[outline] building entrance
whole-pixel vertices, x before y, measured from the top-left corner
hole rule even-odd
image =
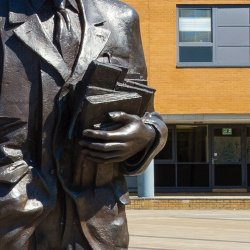
[[[212,183],[214,187],[230,187],[237,186],[242,187],[242,141],[242,127],[234,127],[230,126],[230,127],[221,126],[219,127],[212,127],[212,152],[211,159],[213,175],[213,183]]]
[[[182,191],[186,192],[199,191],[211,191],[215,189],[237,189],[242,190],[250,187],[250,127],[247,125],[236,125],[224,124],[216,125],[178,124],[169,126],[169,139],[167,144],[161,153],[155,159],[155,184],[156,192],[161,192]]]

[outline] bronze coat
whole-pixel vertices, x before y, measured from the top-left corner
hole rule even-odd
[[[80,47],[73,73],[64,61],[44,29],[37,13],[43,4],[43,0],[23,0],[21,4],[14,0],[2,0],[0,4],[0,74],[1,78],[0,87],[0,249],[100,249],[126,249],[128,245],[128,233],[124,206],[129,200],[123,174],[137,174],[143,171],[150,161],[164,145],[166,136],[166,127],[156,113],[145,114],[144,121],[151,124],[157,130],[157,138],[153,146],[143,153],[138,163],[131,167],[124,164],[97,165],[87,161],[77,154],[77,145],[67,141],[66,134],[71,115],[69,103],[70,96],[76,82],[82,78],[89,63],[95,59],[106,61],[108,53],[111,63],[118,63],[128,67],[130,72],[139,72],[146,77],[146,69],[140,37],[138,15],[132,8],[118,1],[104,0],[80,0],[77,5],[75,0],[70,0],[73,8],[78,12],[82,30]],[[82,169],[81,178],[75,178],[74,173],[77,166]],[[53,14],[47,18],[53,19]]]

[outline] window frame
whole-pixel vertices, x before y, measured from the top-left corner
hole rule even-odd
[[[237,64],[237,63],[230,65],[221,64],[216,61],[216,26],[217,20],[216,22],[217,13],[218,9],[223,7],[226,8],[249,8],[249,18],[250,16],[250,4],[240,4],[236,5],[230,4],[209,5],[184,4],[186,5],[180,4],[182,5],[176,5],[176,68],[189,68],[195,67],[199,68],[204,67],[211,67],[234,68],[246,68],[250,67],[250,54],[249,57],[249,64]],[[179,10],[184,8],[189,9],[211,9],[211,30],[212,42],[179,42]],[[212,62],[180,62],[180,56],[179,52],[181,47],[212,47]],[[250,49],[250,39],[248,46]],[[250,20],[249,22],[249,30],[250,28]]]

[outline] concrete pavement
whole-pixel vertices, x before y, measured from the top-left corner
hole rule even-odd
[[[250,210],[127,210],[128,223],[130,234],[130,250],[250,250]]]

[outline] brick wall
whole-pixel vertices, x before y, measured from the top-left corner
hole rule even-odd
[[[250,68],[176,68],[176,4],[250,4],[250,1],[236,0],[219,1],[209,0],[178,0],[124,0],[136,9],[140,15],[141,23],[141,30],[144,48],[148,67],[149,79],[151,85],[157,89],[155,101],[155,107],[157,111],[163,114],[209,114],[232,113],[237,114],[246,113],[250,113]]]
[[[162,198],[162,199],[158,197],[154,199],[132,198],[130,204],[125,207],[128,209],[156,209],[154,210],[161,209],[242,209],[242,210],[246,209],[250,209],[250,199],[246,198],[247,199],[238,198],[230,199],[223,197],[215,199],[215,198],[195,198],[190,199],[186,198],[181,199],[179,198]]]

